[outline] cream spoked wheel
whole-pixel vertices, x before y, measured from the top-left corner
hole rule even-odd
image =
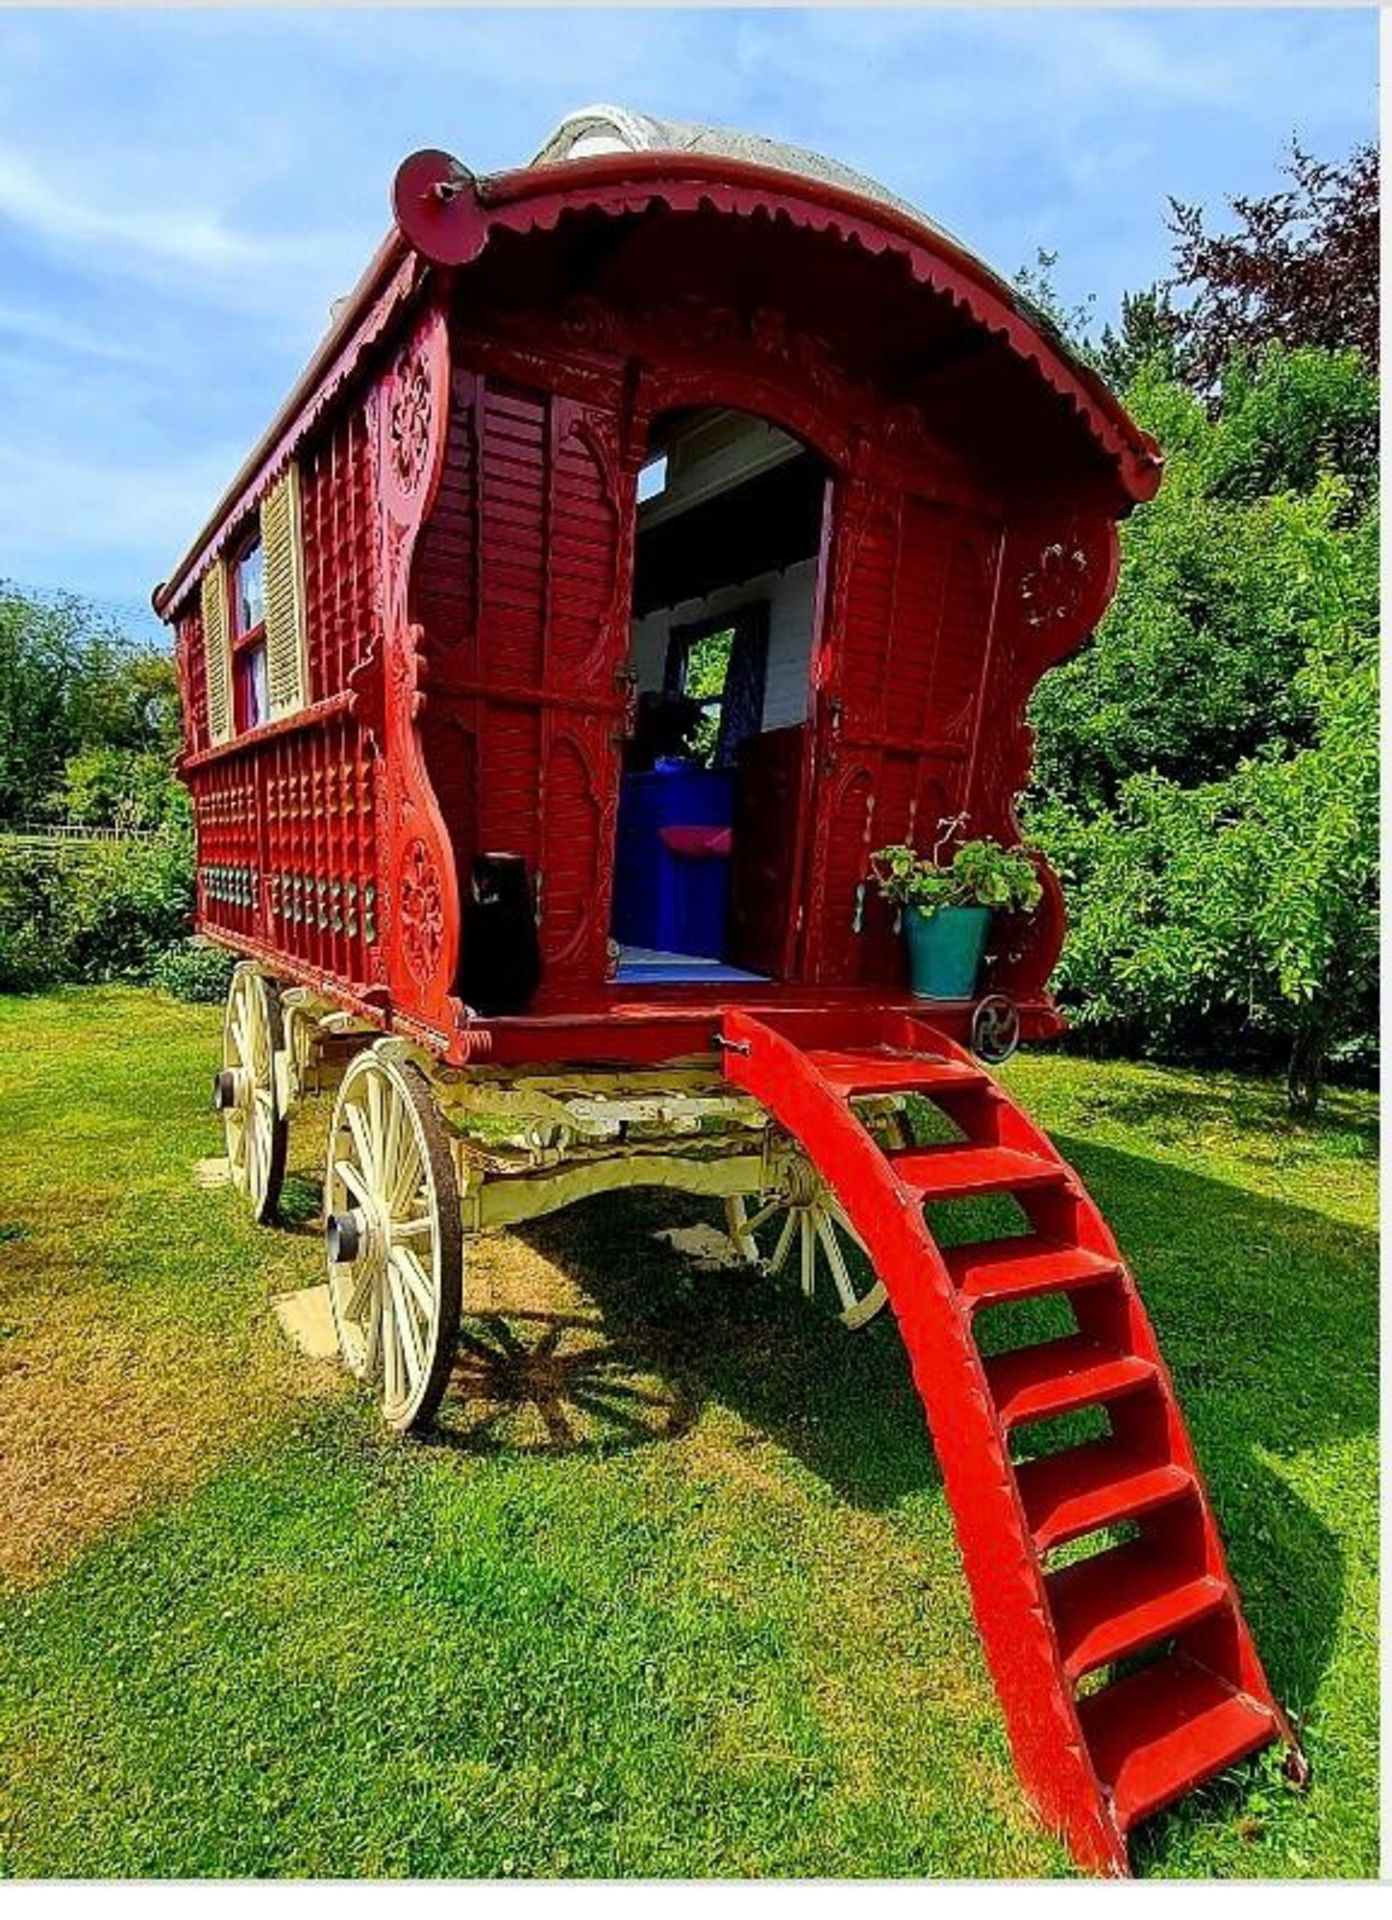
[[[274,1218],[284,1176],[288,1137],[288,1119],[280,1109],[274,1058],[285,1046],[280,993],[274,981],[246,962],[234,971],[225,1012],[221,1069],[214,1083],[214,1105],[223,1113],[229,1169],[234,1186],[251,1199],[255,1219],[263,1224]]]
[[[781,1189],[750,1202],[738,1195],[726,1201],[728,1235],[743,1259],[771,1277],[794,1272],[805,1297],[828,1299],[847,1329],[864,1327],[886,1305],[886,1290],[875,1276],[863,1244],[832,1189],[804,1157],[792,1161]]]
[[[350,1370],[374,1390],[387,1425],[402,1433],[427,1427],[443,1395],[456,1355],[461,1307],[463,1253],[458,1187],[446,1136],[427,1080],[416,1067],[371,1048],[355,1056],[340,1086],[330,1130],[325,1193],[325,1225],[330,1299],[341,1352]]]

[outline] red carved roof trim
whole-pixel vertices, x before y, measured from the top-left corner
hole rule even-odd
[[[1009,285],[947,236],[893,207],[829,183],[721,156],[656,152],[600,155],[476,179],[448,154],[428,150],[410,157],[398,171],[393,192],[398,224],[388,235],[291,392],[169,579],[151,597],[157,614],[170,619],[233,525],[254,505],[417,283],[420,260],[455,266],[477,257],[494,231],[550,231],[567,212],[595,209],[614,215],[660,206],[679,212],[705,207],[743,217],[758,213],[784,218],[807,231],[831,232],[875,255],[890,249],[905,258],[915,279],[945,294],[981,326],[1000,338],[1076,411],[1135,502],[1154,496],[1162,466],[1157,443],[1137,427],[1103,383],[1024,313]]]
[[[461,265],[477,257],[495,231],[550,231],[566,213],[595,210],[614,216],[660,206],[679,213],[705,208],[744,218],[760,212],[809,231],[830,233],[873,254],[893,252],[904,258],[914,278],[946,296],[980,326],[1001,339],[1073,408],[1136,502],[1151,498],[1159,485],[1161,462],[1158,445],[1134,423],[1103,382],[1024,311],[1013,289],[951,238],[894,207],[830,183],[727,157],[662,151],[600,155],[476,179],[449,155],[429,149],[406,160],[397,176],[393,199],[400,228],[425,257],[443,265]]]

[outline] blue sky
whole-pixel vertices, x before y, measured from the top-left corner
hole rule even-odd
[[[1147,283],[1167,268],[1166,194],[1221,208],[1225,194],[1269,190],[1291,132],[1319,155],[1339,156],[1376,129],[1376,14],[1361,10],[892,10],[753,11],[608,10],[0,13],[0,577],[93,595],[152,631],[146,595],[171,567],[322,334],[330,301],[350,286],[387,227],[389,186],[398,161],[419,146],[445,146],[480,172],[525,162],[565,110],[598,100],[749,128],[836,155],[921,205],[1008,276],[1043,246],[1060,251],[1059,286],[1069,300],[1095,293],[1099,319],[1113,314],[1122,289]]]

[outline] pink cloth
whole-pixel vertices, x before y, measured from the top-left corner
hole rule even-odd
[[[696,859],[728,858],[732,850],[732,828],[707,825],[668,825],[659,828],[659,838],[668,849],[679,856]]]

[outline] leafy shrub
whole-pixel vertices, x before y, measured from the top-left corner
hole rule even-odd
[[[0,992],[33,992],[66,979],[66,958],[52,920],[53,889],[50,862],[32,846],[0,849]]]
[[[146,977],[157,955],[189,933],[194,899],[192,847],[186,838],[170,836],[148,841],[106,842],[63,851],[55,862],[56,880],[55,918],[68,954],[69,977],[86,981]]]
[[[177,998],[194,1003],[219,1003],[225,1000],[236,959],[233,953],[195,937],[168,947],[155,958],[150,970],[150,982]]]
[[[194,900],[192,845],[186,834],[169,834],[153,840],[78,843],[53,850],[24,847],[0,852],[0,991],[30,991],[56,983],[148,978],[158,956],[188,936]]]

